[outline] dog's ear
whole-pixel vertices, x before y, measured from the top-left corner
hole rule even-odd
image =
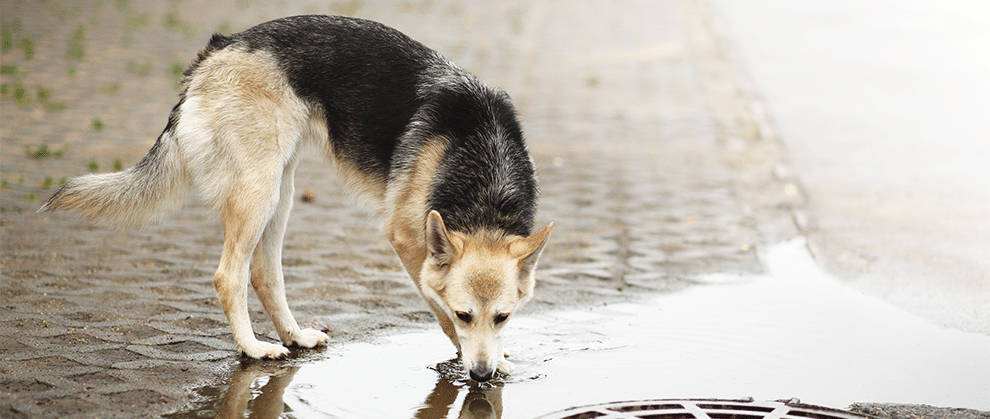
[[[550,232],[554,224],[551,220],[545,227],[533,234],[520,240],[512,246],[511,250],[515,258],[519,259],[520,269],[531,271],[536,268],[537,261],[550,237]]]
[[[454,260],[456,256],[456,249],[452,243],[446,229],[440,213],[432,209],[427,218],[425,232],[426,236],[427,256],[428,262],[432,263],[439,268],[444,268],[450,265]]]

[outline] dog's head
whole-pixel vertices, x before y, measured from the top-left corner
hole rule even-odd
[[[448,316],[453,324],[463,364],[467,373],[476,381],[483,382],[492,378],[503,355],[501,331],[513,313],[532,298],[535,281],[534,275],[537,261],[548,239],[553,223],[528,237],[481,232],[468,235],[447,230],[439,213],[432,210],[427,219],[426,228],[427,256],[422,268],[420,282],[423,295]]]

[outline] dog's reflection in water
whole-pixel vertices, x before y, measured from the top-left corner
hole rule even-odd
[[[244,419],[245,413],[250,412],[247,418],[252,419],[258,419],[279,418],[285,407],[283,399],[284,392],[300,367],[281,365],[265,362],[249,361],[242,362],[240,368],[234,373],[229,387],[223,397],[215,417],[225,419],[231,418]],[[252,385],[256,380],[263,377],[267,377],[267,382],[259,389],[253,390]],[[257,391],[257,397],[254,396]]]
[[[249,419],[264,419],[279,418],[285,410],[284,394],[300,367],[262,361],[242,361],[219,404],[215,417],[225,419],[232,418],[243,419],[246,413]],[[422,407],[415,412],[414,419],[434,419],[447,418],[461,391],[467,386],[469,390],[464,400],[458,417],[464,419],[494,419],[501,418],[502,411],[501,384],[497,381],[480,384],[454,376],[461,374],[460,362],[455,359],[439,364],[434,368],[439,374],[435,387],[426,398]],[[268,380],[259,388],[254,388],[253,383],[264,378]]]
[[[495,384],[479,384],[471,381],[469,391],[461,407],[459,418],[464,419],[494,419],[501,418],[502,410],[501,385]],[[462,387],[441,376],[431,394],[426,398],[425,405],[416,412],[414,419],[434,419],[447,418],[451,408],[456,401]]]

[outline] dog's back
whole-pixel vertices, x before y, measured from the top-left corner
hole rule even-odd
[[[400,138],[424,100],[418,89],[426,73],[430,71],[452,71],[452,67],[437,53],[396,30],[372,21],[332,16],[295,16],[265,23],[230,37],[214,37],[207,49],[235,47],[270,52],[297,96],[318,110],[325,121],[334,158],[345,159],[363,172],[383,177],[387,175],[394,150]],[[195,72],[197,62],[189,71]]]
[[[188,73],[194,74],[200,60],[208,58],[211,51],[233,46],[270,51],[296,94],[320,113],[326,124],[330,156],[341,167],[349,169],[343,175],[359,185],[384,183],[412,165],[411,161],[429,141],[444,140],[446,151],[429,192],[429,207],[442,211],[451,230],[472,231],[478,228],[498,228],[517,235],[529,235],[535,214],[536,186],[533,166],[526,151],[520,126],[509,98],[504,92],[491,88],[434,51],[396,30],[372,21],[331,16],[297,16],[265,23],[231,37],[216,36]],[[366,197],[377,207],[382,196],[373,193]]]

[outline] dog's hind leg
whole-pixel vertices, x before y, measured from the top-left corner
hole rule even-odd
[[[185,166],[201,195],[221,216],[225,237],[219,266],[214,278],[214,284],[239,350],[251,358],[279,358],[289,353],[283,345],[258,341],[254,335],[247,310],[247,285],[250,279],[275,323],[281,338],[288,343],[313,346],[324,336],[300,332],[286,305],[281,271],[280,250],[287,217],[292,203],[292,175],[301,142],[307,139],[327,140],[326,123],[309,105],[295,94],[276,58],[263,49],[250,49],[245,45],[231,45],[210,51],[190,70],[186,80],[186,92],[177,112],[176,129],[186,160]]]
[[[279,193],[277,176],[257,176],[256,172],[251,179],[243,179],[233,184],[229,190],[234,193],[229,194],[222,205],[221,213],[225,238],[219,266],[214,278],[214,284],[239,350],[250,358],[280,358],[288,354],[288,350],[282,345],[259,341],[254,335],[247,308],[247,284],[249,277],[252,254],[260,241],[263,230],[269,222],[278,203]]]
[[[289,309],[286,299],[281,261],[281,254],[284,234],[294,198],[294,173],[298,160],[294,158],[286,167],[282,175],[278,202],[273,215],[267,225],[255,250],[251,270],[251,283],[273,322],[284,345],[311,348],[319,344],[328,342],[329,338],[325,333],[312,329],[300,329]]]

